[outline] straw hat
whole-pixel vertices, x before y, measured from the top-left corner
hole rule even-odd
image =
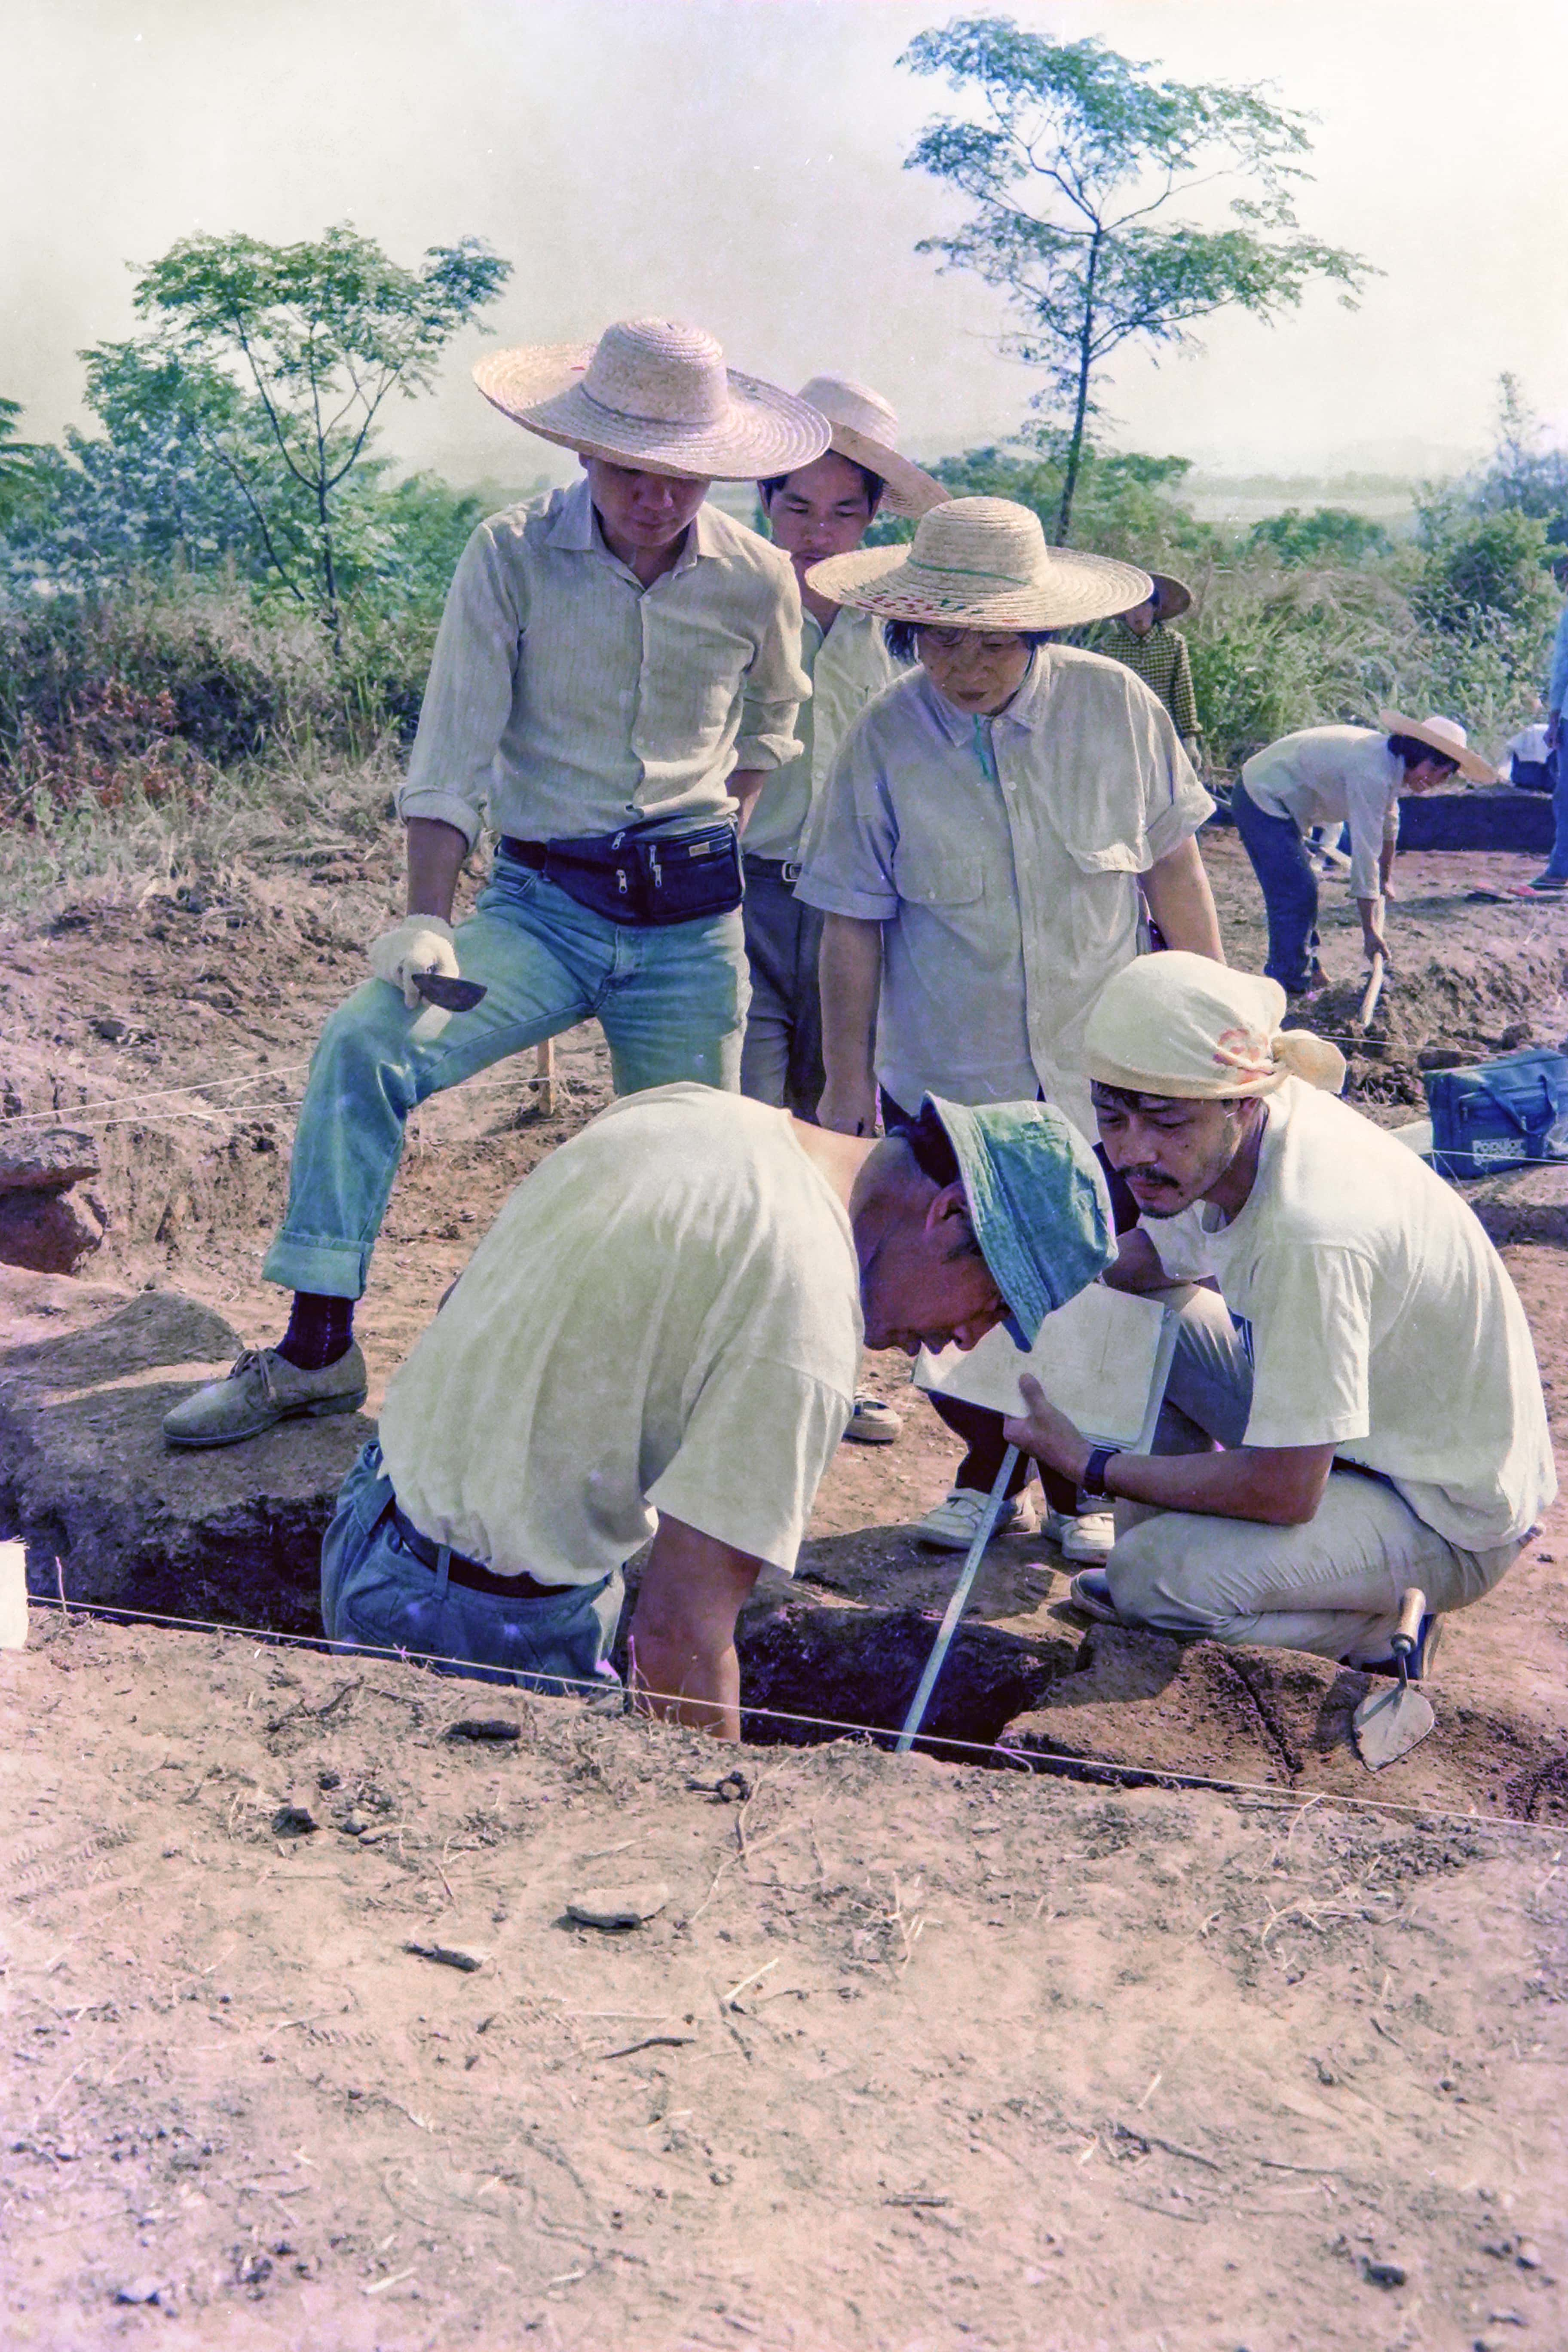
[[[1467,782],[1495,785],[1499,780],[1496,769],[1468,749],[1466,730],[1460,723],[1444,716],[1432,716],[1419,722],[1387,709],[1379,713],[1377,726],[1390,735],[1404,735],[1425,744],[1444,758],[1455,761]]]
[[[1194,600],[1192,591],[1184,582],[1173,575],[1152,572],[1150,575],[1155,591],[1156,616],[1162,623],[1177,617],[1191,608]]]
[[[1009,500],[976,497],[948,499],[920,520],[912,544],[863,550],[824,561],[806,572],[807,584],[826,599],[891,618],[937,625],[1022,630],[1060,628],[1121,613],[1151,596],[1150,575],[1128,564],[1047,544],[1040,520],[1033,511]]]
[[[816,375],[802,387],[799,397],[826,418],[832,429],[831,450],[878,475],[886,486],[880,509],[897,517],[915,520],[951,497],[945,488],[897,451],[898,417],[889,404],[868,387],[838,376]]]
[[[701,330],[665,320],[637,319],[612,324],[595,346],[531,346],[489,353],[474,365],[474,377],[485,397],[515,422],[555,444],[643,470],[692,478],[751,479],[792,470],[820,456],[828,446],[828,423],[806,403],[759,380],[726,368],[719,342]]]

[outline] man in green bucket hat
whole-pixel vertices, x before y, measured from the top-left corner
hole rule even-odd
[[[879,1139],[843,1136],[746,1097],[682,1083],[616,1102],[524,1179],[388,1391],[378,1431],[346,1481],[322,1549],[322,1614],[336,1644],[426,1656],[483,1678],[557,1689],[609,1684],[626,1562],[651,1538],[626,1647],[632,1692],[649,1711],[735,1739],[741,1734],[735,1619],[764,1565],[792,1573],[817,1486],[850,1415],[860,1349],[970,1345],[1000,1322],[1026,1348],[1046,1315],[1098,1276],[1113,1252],[1107,1189],[1089,1145],[1061,1113],[1039,1102],[967,1108],[927,1098],[904,1128]]]

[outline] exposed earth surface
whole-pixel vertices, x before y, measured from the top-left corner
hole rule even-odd
[[[1095,2347],[1460,2347],[1568,2343],[1562,2111],[1568,1787],[1568,1517],[1560,1506],[1497,1594],[1449,1622],[1430,1738],[1374,1780],[1348,1741],[1365,1679],[1308,1658],[1178,1644],[1075,1622],[1058,1554],[1036,1534],[994,1544],[931,1716],[934,1753],[895,1760],[862,1731],[900,1721],[957,1564],[916,1544],[911,1524],[948,1486],[957,1450],[895,1360],[867,1365],[906,1423],[896,1446],[840,1449],[794,1585],[767,1577],[744,1621],[747,1748],[282,1642],[60,1615],[61,1599],[310,1639],[320,1526],[370,1418],[296,1426],[220,1455],[167,1456],[157,1422],[175,1395],[280,1329],[279,1296],[258,1281],[310,1043],[397,894],[392,838],[277,843],[268,857],[66,906],[0,947],[0,1146],[54,1120],[96,1144],[90,1213],[105,1238],[74,1276],[0,1268],[0,1534],[26,1538],[37,1602],[28,1651],[0,1655],[5,1759],[5,2109],[0,2197],[5,2339],[27,2344],[450,2345]],[[1393,977],[1365,1039],[1354,909],[1328,885],[1323,958],[1337,984],[1310,1017],[1351,1053],[1352,1097],[1385,1125],[1420,1116],[1420,1059],[1563,1038],[1568,908],[1517,899],[1532,858],[1431,853],[1401,858]],[[531,1055],[424,1108],[415,1125],[358,1326],[374,1382],[366,1413],[517,1178],[608,1097],[597,1031],[561,1041],[554,1110],[536,1108]],[[1555,1422],[1568,1406],[1568,1168],[1468,1188],[1525,1299]],[[1261,964],[1258,898],[1234,834],[1204,837],[1233,960]],[[629,1885],[665,1893],[643,1926],[605,1931],[568,1916],[573,1894]],[[452,1739],[454,1724],[495,1714],[516,1739]]]

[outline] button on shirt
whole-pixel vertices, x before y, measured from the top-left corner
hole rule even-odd
[[[1389,751],[1386,734],[1355,726],[1332,726],[1298,731],[1276,741],[1244,763],[1240,777],[1251,801],[1267,814],[1292,819],[1303,833],[1314,825],[1350,823],[1352,847],[1351,889],[1356,898],[1373,898],[1381,894],[1379,862],[1382,846],[1398,840],[1398,794],[1404,779],[1404,764]]]
[[[748,856],[797,860],[812,807],[824,788],[840,742],[867,703],[899,675],[899,667],[886,649],[880,619],[867,613],[840,609],[826,635],[811,613],[803,614],[802,658],[812,683],[812,699],[801,708],[795,727],[804,745],[800,755],[768,779],[753,806],[742,844]]]
[[[919,668],[901,678],[868,709],[844,742],[809,830],[797,896],[826,911],[883,925],[883,967],[876,1057],[876,1076],[899,1101],[913,1105],[926,1089],[968,1104],[1033,1097],[1041,1089],[1091,1135],[1095,1126],[1080,1055],[1083,1027],[1100,988],[1138,952],[1139,876],[1195,833],[1213,808],[1157,698],[1122,666],[1071,647],[1041,647],[1014,702],[990,723],[957,709]]]
[[[442,820],[475,841],[485,815],[495,831],[533,840],[601,834],[647,817],[694,824],[735,811],[725,782],[732,770],[771,770],[796,758],[795,712],[811,689],[799,658],[801,614],[797,585],[787,556],[708,503],[698,509],[677,565],[645,588],[605,543],[585,480],[487,520],[473,533],[460,560],[442,617],[408,775],[397,798],[401,816]]]

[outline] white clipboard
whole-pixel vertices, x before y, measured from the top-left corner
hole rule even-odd
[[[999,1327],[967,1351],[952,1345],[937,1355],[921,1350],[913,1377],[918,1386],[1011,1415],[1024,1411],[1018,1378],[1026,1371],[1038,1381],[1048,1400],[1091,1442],[1139,1452],[1150,1451],[1175,1348],[1178,1316],[1160,1300],[1109,1288],[1098,1280],[1045,1319],[1033,1349],[1025,1354]]]

